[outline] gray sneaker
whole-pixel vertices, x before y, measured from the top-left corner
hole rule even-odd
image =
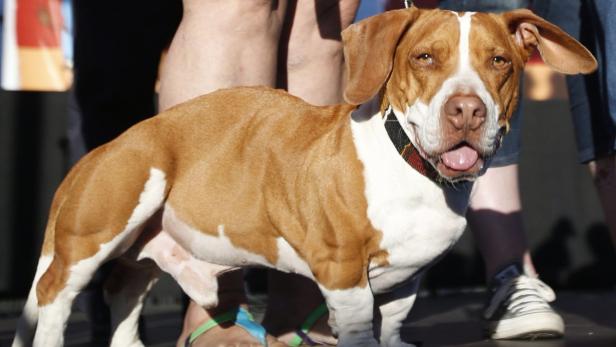
[[[501,271],[496,275],[491,286],[491,297],[484,312],[487,334],[492,339],[532,339],[561,337],[564,333],[564,323],[560,315],[553,310],[549,303],[555,300],[555,294],[550,287],[537,278],[531,277],[523,273],[519,264],[512,264]]]

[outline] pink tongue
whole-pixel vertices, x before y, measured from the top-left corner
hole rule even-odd
[[[455,170],[460,171],[465,171],[469,169],[477,162],[478,158],[478,154],[475,150],[468,146],[463,146],[459,148],[445,153],[441,155],[442,162],[448,167]]]

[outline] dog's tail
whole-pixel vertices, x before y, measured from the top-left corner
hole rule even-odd
[[[53,258],[54,251],[55,223],[58,214],[65,200],[60,198],[70,185],[71,180],[77,170],[74,169],[69,172],[66,179],[60,185],[57,190],[51,205],[49,217],[45,232],[41,256],[40,256],[32,285],[29,292],[22,314],[17,323],[16,333],[11,347],[20,347],[31,346],[38,321],[38,309],[37,286],[39,280],[48,268]],[[75,167],[80,166],[78,162]]]
[[[39,259],[34,280],[26,301],[22,314],[17,323],[17,327],[15,337],[12,344],[12,347],[20,347],[31,346],[35,331],[38,319],[38,302],[36,289],[39,278],[44,274],[52,260],[52,255],[42,255]]]
[[[53,259],[54,250],[55,218],[50,218],[47,225],[43,243],[43,249],[37,265],[36,272],[23,309],[22,314],[17,322],[16,333],[11,347],[21,347],[32,346],[38,320],[38,305],[37,286],[40,279],[47,270]],[[57,214],[58,209],[53,207],[50,216]]]

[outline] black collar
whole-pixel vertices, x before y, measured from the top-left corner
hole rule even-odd
[[[389,107],[385,112],[385,127],[390,139],[404,160],[414,169],[434,182],[440,185],[447,183],[440,175],[431,163],[429,162],[420,155],[419,151],[412,143],[398,121],[391,107]]]

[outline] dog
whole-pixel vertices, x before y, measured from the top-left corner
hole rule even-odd
[[[13,345],[60,346],[73,300],[103,262],[119,259],[105,292],[112,312],[112,346],[142,346],[136,328],[143,298],[162,270],[170,274],[193,301],[206,308],[217,306],[217,274],[242,266],[264,266],[313,278],[324,295],[339,346],[412,346],[400,339],[400,329],[413,304],[422,272],[456,243],[466,225],[465,217],[472,181],[486,169],[501,140],[517,102],[520,75],[531,53],[537,48],[546,64],[565,74],[589,73],[596,68],[596,60],[584,47],[554,25],[526,10],[492,14],[410,8],[382,13],[352,25],[342,33],[346,71],[345,104],[321,107],[313,106],[284,92],[263,87],[247,87],[222,90],[188,101],[134,126],[111,142],[96,149],[79,161],[60,185],[52,202],[40,259]],[[385,117],[391,113],[409,142],[400,153],[385,129]]]

